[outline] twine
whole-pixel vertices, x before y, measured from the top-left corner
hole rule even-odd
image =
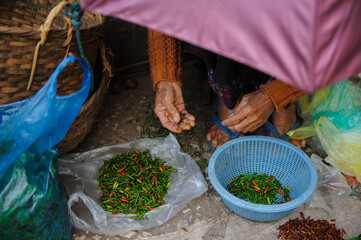
[[[34,54],[32,66],[29,80],[27,88],[28,92],[30,88],[34,77],[36,67],[38,56],[40,46],[44,45],[45,42],[47,38],[48,32],[49,32],[53,22],[55,18],[66,4],[69,4],[69,2],[65,0],[61,2],[51,10],[44,24],[41,25],[39,29],[41,33],[40,36],[41,38],[39,42],[37,43]]]

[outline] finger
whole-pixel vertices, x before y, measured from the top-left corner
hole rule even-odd
[[[186,116],[185,114],[184,118],[190,121],[195,121],[195,116],[192,115],[187,112],[185,112]]]
[[[301,142],[301,146],[304,147],[306,146],[306,139],[302,139]]]
[[[232,113],[229,117],[222,121],[222,124],[227,126],[228,127],[235,125],[242,121],[246,118],[247,118],[249,111],[248,107],[246,106],[243,107],[242,105],[243,105],[241,102],[240,104]]]
[[[177,133],[181,132],[181,131],[177,124],[173,123],[169,117],[167,116],[166,111],[167,110],[162,110],[158,108],[158,109],[155,110],[155,112],[159,119],[163,127],[167,128],[168,129],[173,132],[177,132]]]
[[[218,138],[214,138],[213,140],[212,138],[212,145],[216,148],[217,148],[220,141]]]
[[[254,120],[249,117],[246,118],[242,121],[235,125],[228,127],[231,131],[235,131],[242,132],[246,133],[245,128],[253,122],[253,121]]]
[[[176,108],[173,103],[173,99],[166,97],[164,100],[164,105],[167,111],[168,116],[176,123],[178,123],[181,119],[179,111]]]
[[[183,123],[189,125],[190,127],[194,127],[195,125],[195,119],[183,118],[185,119],[182,119],[181,123]]]
[[[182,128],[176,124],[172,123],[174,122],[169,121],[167,122],[166,122],[163,124],[162,125],[169,130],[176,133],[180,133],[182,130]]]
[[[178,126],[184,130],[190,130],[192,127],[191,122],[187,121],[183,121],[179,123]]]
[[[214,131],[209,131],[206,135],[206,139],[207,141],[211,141],[213,137],[214,133],[213,135]]]
[[[256,121],[251,123],[242,130],[245,132],[253,132],[263,125],[265,125],[263,124],[267,121],[263,121],[259,119]]]

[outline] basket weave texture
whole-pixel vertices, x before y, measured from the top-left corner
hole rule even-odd
[[[312,196],[317,186],[317,172],[311,160],[305,153],[288,142],[274,138],[262,136],[247,136],[232,140],[224,144],[214,152],[209,162],[208,169],[208,173],[211,183],[215,189],[220,195],[225,204],[235,213],[245,218],[256,221],[274,221],[282,218],[288,215],[305,202]],[[280,204],[265,205],[252,203],[234,196],[226,190],[230,180],[242,174],[248,173],[268,174],[276,177],[280,182],[282,186],[288,186],[291,190],[291,201]]]
[[[75,31],[71,26],[70,20],[64,13],[65,9],[71,11],[70,4],[75,1],[45,0],[0,0],[0,104],[5,104],[33,97],[47,81],[57,66],[68,53],[81,57],[78,48]],[[102,31],[104,22],[104,18],[99,15],[85,12],[81,19],[83,23],[80,27],[80,37],[83,49],[91,68],[101,68],[101,74],[94,74],[94,92],[82,107],[77,117],[71,126],[63,140],[56,145],[60,153],[65,153],[74,149],[81,143],[90,131],[99,111],[111,79],[111,67],[108,62],[110,58],[103,41]],[[67,95],[77,91],[82,87],[83,70],[80,64],[75,63],[67,66],[57,79],[57,95]],[[38,53],[34,77],[28,91],[27,89],[31,73],[36,45],[41,42]],[[51,14],[58,9],[57,14]],[[98,62],[100,57],[102,61]]]
[[[46,29],[46,23],[49,23],[49,14],[61,1],[28,0],[16,1],[0,0],[0,104],[4,104],[30,98],[44,85],[57,66],[64,58],[68,52],[80,57],[75,35],[75,31],[68,31],[70,24],[69,19],[65,16],[64,11],[69,4],[65,5],[63,9],[51,20],[50,29]],[[84,51],[91,67],[93,68],[102,38],[102,33],[103,19],[97,15],[85,12],[81,20],[83,23],[80,27],[80,36]],[[79,63],[65,69],[59,78],[57,86],[58,95],[66,95],[74,92],[80,89],[82,82],[82,69]],[[39,48],[35,73],[30,89],[27,92],[27,88],[34,58],[35,47],[45,34],[46,41]],[[68,38],[69,34],[73,34],[69,45],[63,44]]]

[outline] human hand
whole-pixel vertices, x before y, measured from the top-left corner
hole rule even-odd
[[[237,131],[245,133],[254,131],[265,123],[274,110],[274,106],[272,100],[264,89],[260,89],[256,91],[249,94],[244,95],[242,99],[237,104],[233,112],[226,120],[222,121],[222,124],[226,126],[233,131]]]
[[[181,88],[178,84],[173,82],[162,81],[156,84],[155,106],[154,111],[157,116],[160,120],[163,126],[164,127],[173,132],[179,133],[183,130],[188,130],[195,126],[195,117],[186,111],[182,93]]]

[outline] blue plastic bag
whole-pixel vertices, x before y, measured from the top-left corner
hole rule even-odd
[[[0,127],[0,239],[72,239],[72,228],[69,220],[64,192],[59,183],[57,172],[57,149],[53,147],[65,137],[66,133],[78,114],[89,93],[91,80],[91,72],[84,60],[70,56],[63,60],[58,66],[47,82],[37,93],[33,98],[0,106],[0,115],[2,120]],[[56,85],[57,77],[68,64],[75,61],[79,61],[84,70],[83,84],[79,91],[65,96],[56,96]]]

